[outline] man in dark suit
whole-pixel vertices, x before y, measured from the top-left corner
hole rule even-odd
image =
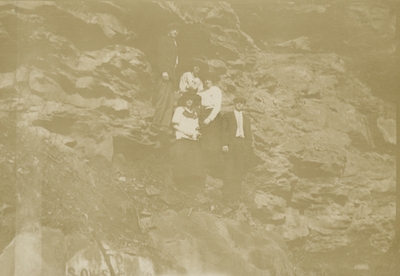
[[[243,113],[243,109],[246,103],[245,99],[241,97],[236,97],[234,100],[234,111],[226,113],[223,117],[222,126],[222,150],[225,155],[225,169],[223,179],[223,186],[222,191],[225,200],[231,200],[240,195],[242,179],[249,165],[252,151],[252,142],[251,121],[249,117]]]
[[[158,44],[157,67],[160,79],[158,94],[153,99],[155,107],[155,113],[153,119],[153,125],[163,130],[167,130],[169,129],[173,113],[175,84],[176,78],[175,71],[178,64],[178,52],[176,40],[179,33],[179,24],[175,23],[169,25],[167,29],[168,33],[167,35],[160,38]]]

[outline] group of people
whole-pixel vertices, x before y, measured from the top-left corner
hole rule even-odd
[[[223,194],[226,199],[240,195],[241,182],[250,158],[252,150],[251,120],[242,112],[247,101],[242,97],[236,97],[233,102],[234,110],[223,115],[221,114],[222,92],[216,85],[219,79],[218,75],[207,70],[203,60],[199,59],[193,59],[193,70],[182,75],[179,81],[179,98],[175,105],[176,86],[177,82],[176,69],[179,61],[176,40],[180,27],[176,24],[171,24],[168,28],[168,34],[160,39],[158,46],[158,68],[160,76],[158,93],[154,96],[155,113],[152,123],[162,131],[172,129],[175,133],[175,143],[171,148],[174,180],[177,186],[184,188],[192,186],[202,187],[206,173],[223,179]]]

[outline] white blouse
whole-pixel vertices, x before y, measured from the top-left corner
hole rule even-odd
[[[181,92],[185,92],[190,88],[192,88],[198,92],[203,90],[203,84],[201,80],[197,77],[194,76],[192,72],[185,72],[180,79],[180,82],[179,87]]]
[[[185,108],[180,106],[181,107],[177,107],[175,111],[172,119],[172,123],[174,126],[176,139],[180,139],[184,138],[187,139],[196,140],[199,133],[198,130],[199,126],[198,117],[195,111],[189,111],[189,110]],[[193,135],[190,137],[187,134]]]
[[[213,86],[208,89],[197,94],[201,96],[202,100],[201,104],[207,109],[213,108],[209,116],[208,117],[212,122],[221,110],[222,94],[221,90],[216,86]]]

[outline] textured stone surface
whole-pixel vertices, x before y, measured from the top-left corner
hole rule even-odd
[[[7,248],[6,247],[0,256],[0,266],[2,269],[2,275],[6,276],[19,275],[30,275],[34,276],[45,275],[55,275],[63,273],[63,255],[66,249],[61,231],[50,229],[37,230],[30,232],[25,231],[16,236]]]
[[[253,121],[254,149],[259,162],[244,180],[245,202],[240,209],[224,208],[224,215],[233,214],[241,223],[219,220],[207,214],[193,212],[191,218],[202,227],[196,229],[192,221],[180,213],[166,213],[165,217],[182,224],[180,237],[176,237],[164,217],[145,219],[146,229],[152,229],[154,224],[164,228],[166,233],[154,232],[154,239],[162,252],[168,251],[166,239],[171,238],[177,255],[176,262],[188,272],[198,273],[202,272],[241,271],[245,274],[260,275],[292,274],[286,251],[277,239],[261,238],[269,246],[258,248],[257,239],[245,224],[253,219],[288,242],[299,242],[301,249],[307,252],[326,252],[359,246],[360,238],[379,253],[389,249],[394,233],[396,175],[395,168],[396,121],[394,104],[385,102],[376,95],[386,87],[376,73],[381,71],[371,60],[389,60],[394,50],[395,17],[389,7],[372,3],[350,3],[343,6],[287,3],[249,8],[245,5],[220,2],[191,4],[161,1],[131,6],[122,2],[57,2],[2,1],[0,15],[0,37],[4,39],[5,61],[0,63],[1,121],[4,127],[12,115],[16,117],[15,126],[59,148],[60,152],[75,154],[83,159],[125,160],[119,165],[124,168],[130,159],[144,160],[154,148],[161,148],[159,137],[147,129],[154,110],[150,100],[155,88],[154,45],[165,25],[175,20],[183,25],[178,43],[182,49],[182,68],[194,54],[206,54],[210,68],[222,75],[219,85],[223,92],[223,113],[232,109],[232,100],[237,94],[247,97],[246,111]],[[150,189],[147,194],[177,208],[181,203],[175,192]],[[273,14],[287,19],[294,33],[274,33],[272,28],[285,30],[284,21],[274,19]],[[208,177],[207,190],[218,191],[221,187],[221,180]],[[228,228],[250,234],[244,241],[238,240],[229,233]],[[316,33],[320,25],[310,26],[308,22],[323,22],[321,29],[338,31],[335,35]],[[210,223],[219,225],[214,238],[207,230]],[[218,249],[227,254],[219,255],[208,242],[208,238],[216,242]],[[158,17],[160,25],[151,25],[149,13]],[[211,200],[208,195],[198,198],[205,205]],[[220,265],[213,264],[211,258],[220,259]],[[95,182],[85,175],[84,180]],[[311,30],[304,36],[304,28]],[[377,79],[373,85],[368,79]],[[273,263],[271,255],[278,256]],[[3,131],[2,137],[11,134]]]
[[[387,119],[380,117],[377,120],[377,124],[379,129],[382,133],[384,140],[389,143],[396,145],[396,121],[393,119]]]
[[[210,214],[202,212],[192,212],[188,210],[183,210],[178,213],[170,210],[154,218],[156,229],[150,232],[152,238],[156,247],[173,259],[184,269],[184,273],[188,275],[215,275],[294,275],[287,256],[286,248],[282,239],[266,231],[256,232],[244,223],[233,220],[221,220]]]

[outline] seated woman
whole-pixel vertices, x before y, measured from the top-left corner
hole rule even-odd
[[[207,168],[209,173],[214,176],[219,170],[219,159],[221,152],[221,140],[222,118],[221,114],[220,114],[222,98],[222,91],[214,84],[219,80],[219,76],[215,74],[210,73],[205,76],[205,90],[197,94],[201,96],[201,107],[199,116],[200,124],[200,131],[202,135],[200,142],[203,154],[204,163]]]
[[[206,62],[208,61],[197,58],[193,58],[192,65],[193,63],[193,70],[185,73],[181,76],[179,87],[181,95],[182,94],[188,92],[199,93],[197,92],[203,91],[203,84],[200,78],[199,77],[200,72],[205,70],[206,68]]]
[[[172,125],[175,130],[176,141],[171,150],[173,169],[173,175],[175,184],[179,187],[186,189],[197,189],[202,188],[202,182],[204,182],[205,176],[204,170],[202,164],[201,149],[198,141],[200,133],[199,132],[199,126],[198,115],[195,110],[195,107],[199,105],[202,97],[192,93],[186,93],[180,98],[172,120]]]

